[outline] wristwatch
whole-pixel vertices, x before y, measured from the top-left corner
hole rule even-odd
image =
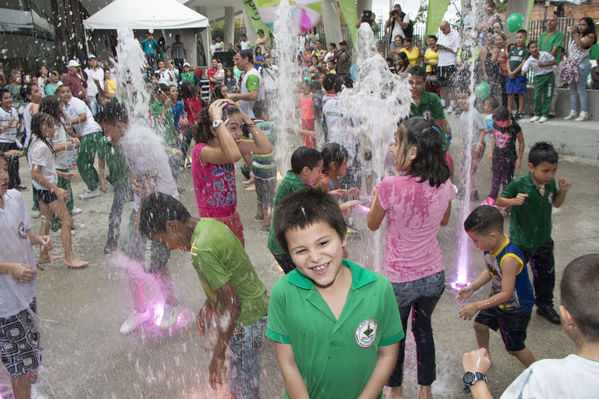
[[[214,120],[212,124],[212,127],[215,129],[223,123],[223,120],[219,120],[221,119],[217,120]]]
[[[470,393],[470,387],[476,383],[478,381],[483,381],[487,384],[487,377],[483,374],[479,372],[466,371],[463,376],[464,390],[464,394]]]

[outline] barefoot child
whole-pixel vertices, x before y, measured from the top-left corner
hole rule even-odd
[[[140,233],[170,249],[180,249],[190,253],[193,265],[198,274],[207,298],[197,317],[196,323],[201,337],[205,334],[212,317],[216,318],[217,341],[209,368],[209,383],[214,388],[223,383],[225,355],[230,348],[229,363],[230,371],[229,388],[233,398],[240,399],[250,399],[259,398],[259,378],[261,371],[261,349],[266,323],[268,300],[266,288],[257,275],[244,248],[231,230],[221,223],[211,218],[192,218],[184,206],[174,198],[161,193],[153,193],[144,199],[140,212]]]
[[[392,288],[388,279],[343,258],[344,248],[347,244],[347,227],[340,209],[334,198],[321,190],[306,188],[281,199],[273,223],[276,236],[283,249],[290,254],[297,268],[278,280],[271,291],[266,336],[275,342],[276,354],[288,397],[295,398],[382,398],[382,390],[396,362],[399,342],[404,336]]]
[[[506,350],[528,368],[535,360],[533,354],[525,345],[526,329],[529,322],[534,299],[524,256],[518,248],[503,232],[503,216],[499,210],[490,206],[479,206],[464,220],[464,228],[477,247],[483,251],[488,270],[483,271],[477,279],[469,285],[459,290],[455,300],[462,302],[491,280],[491,296],[482,300],[462,305],[458,315],[465,320],[470,320],[475,316],[474,327],[479,347],[489,349],[489,327],[496,331],[499,327]]]
[[[48,235],[53,215],[57,215],[61,222],[61,236],[64,252],[64,264],[71,268],[79,268],[87,266],[89,262],[81,260],[75,257],[72,250],[72,243],[71,230],[72,218],[67,208],[66,203],[68,196],[67,190],[57,187],[58,174],[67,179],[71,178],[72,174],[56,171],[54,152],[49,141],[54,135],[56,130],[56,119],[49,114],[38,112],[32,119],[31,125],[32,137],[27,156],[29,165],[31,169],[32,181],[34,192],[38,199],[42,218],[40,229],[40,235]],[[38,264],[48,263],[58,258],[48,255],[48,248],[43,247],[40,251]]]

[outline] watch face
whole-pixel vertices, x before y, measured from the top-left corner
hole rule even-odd
[[[473,383],[475,379],[475,374],[472,372],[466,372],[463,377],[463,381],[464,383],[469,385]]]

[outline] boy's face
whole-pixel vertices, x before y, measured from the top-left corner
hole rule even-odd
[[[323,164],[323,160],[320,160],[317,165],[313,168],[304,167],[300,174],[300,178],[304,184],[311,186],[319,179],[322,173]]]
[[[4,158],[0,159],[0,197],[7,193],[9,180],[8,168],[6,162]]]
[[[421,95],[424,89],[425,85],[425,80],[422,76],[412,75],[409,78],[408,83],[410,84],[410,88],[412,95],[412,96],[417,95]]]
[[[466,111],[469,109],[468,98],[468,94],[463,92],[461,92],[458,99],[460,108],[462,111]]]
[[[538,185],[545,185],[550,183],[555,177],[558,165],[557,163],[551,163],[544,161],[535,167],[532,163],[528,163],[529,170],[532,178],[533,182]]]
[[[335,281],[342,266],[343,253],[343,249],[347,241],[346,237],[341,239],[335,229],[325,222],[320,221],[302,229],[298,228],[286,231],[285,236],[288,246],[290,254],[299,272],[311,280],[319,287],[325,288],[331,286]]]
[[[1,106],[6,109],[8,109],[12,104],[12,97],[10,93],[8,92],[4,92],[2,96],[1,102]]]
[[[176,101],[177,100],[179,95],[179,91],[177,87],[175,86],[171,86],[169,90],[169,97],[174,101]]]
[[[495,232],[491,233],[487,235],[482,235],[475,232],[467,232],[468,235],[472,240],[476,247],[484,251],[492,251],[496,246],[499,233]]]
[[[488,99],[484,104],[484,112],[488,114],[492,113],[493,111],[491,104],[491,103]]]
[[[516,42],[518,46],[518,47],[522,47],[524,44],[526,40],[526,35],[525,35],[522,33],[518,33],[516,36]]]
[[[528,49],[529,53],[534,55],[536,56],[538,54],[539,50],[538,45],[534,43],[530,45]]]
[[[166,67],[165,66],[164,61],[158,61],[158,65],[157,63],[159,69],[162,70]]]

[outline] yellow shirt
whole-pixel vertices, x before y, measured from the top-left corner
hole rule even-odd
[[[115,96],[116,94],[116,81],[112,79],[105,79],[104,83],[105,87],[105,91],[112,96]]]
[[[409,51],[405,48],[401,48],[401,52],[404,52],[407,56],[409,63],[414,67],[418,65],[418,60],[420,53],[419,48],[413,46],[411,51]]]
[[[427,48],[424,57],[427,61],[434,63],[436,66],[438,63],[439,54],[439,50],[438,49],[435,53],[431,48]],[[431,65],[426,65],[426,72],[428,73],[433,72],[433,69]]]

